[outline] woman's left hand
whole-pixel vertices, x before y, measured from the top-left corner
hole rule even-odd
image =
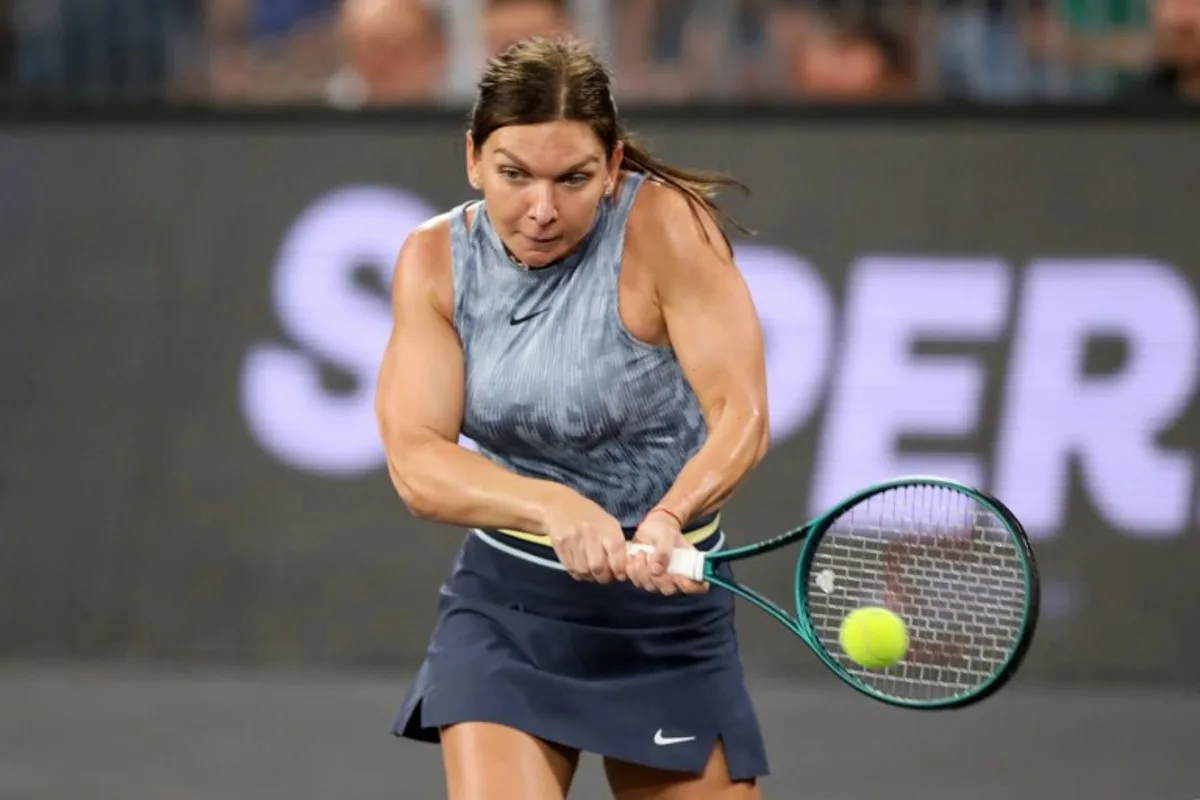
[[[655,549],[652,554],[638,552],[630,555],[626,563],[628,579],[634,585],[644,590],[665,595],[673,595],[679,593],[696,594],[708,591],[708,584],[668,573],[667,568],[673,550],[679,548],[691,548],[695,547],[683,536],[678,522],[669,514],[657,510],[651,512],[641,523],[632,539],[633,542],[648,545]]]

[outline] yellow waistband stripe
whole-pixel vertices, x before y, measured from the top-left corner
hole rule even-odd
[[[718,532],[720,525],[720,515],[718,515],[709,522],[698,528],[684,532],[684,538],[693,545],[697,545]],[[496,529],[499,533],[539,545],[550,547],[551,543],[548,536],[507,529]]]

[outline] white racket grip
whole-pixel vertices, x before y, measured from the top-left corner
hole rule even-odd
[[[695,581],[704,581],[705,552],[691,548],[678,548],[673,550],[667,570],[671,574],[689,578]],[[654,553],[654,548],[645,544],[632,542],[627,545],[629,553],[642,552],[649,554]]]

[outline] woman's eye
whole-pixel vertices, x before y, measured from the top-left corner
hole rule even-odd
[[[517,170],[509,168],[502,168],[500,171],[503,177],[509,180],[516,180],[521,177],[521,173]]]
[[[589,176],[583,175],[573,175],[565,177],[564,182],[571,186],[581,186],[587,183],[589,179]]]

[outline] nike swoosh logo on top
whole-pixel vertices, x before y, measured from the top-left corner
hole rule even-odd
[[[678,737],[664,737],[662,728],[655,732],[654,741],[655,744],[661,746],[676,744],[695,740],[696,736]]]
[[[545,308],[527,315],[520,317],[511,316],[509,321],[510,325],[519,325],[549,311],[549,308]]]

